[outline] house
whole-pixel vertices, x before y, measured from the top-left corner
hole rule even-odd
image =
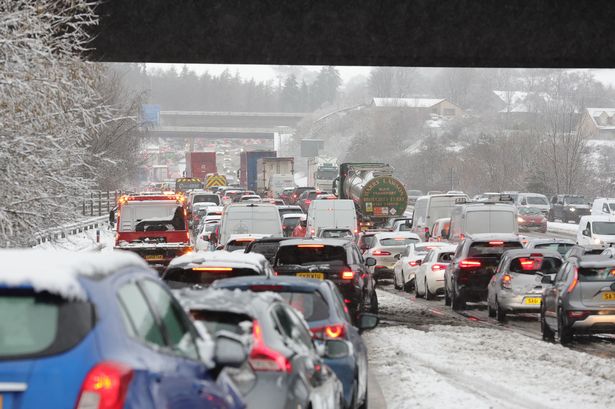
[[[579,122],[578,130],[592,139],[615,139],[615,108],[586,108]]]
[[[460,118],[464,116],[465,112],[462,108],[446,99],[426,98],[373,98],[370,103],[369,106],[379,110],[387,110],[397,108],[407,110],[413,110],[426,116],[436,115],[447,118]]]

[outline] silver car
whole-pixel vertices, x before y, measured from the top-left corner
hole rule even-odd
[[[552,282],[552,286],[544,291],[542,298],[541,319],[541,325],[543,340],[553,340],[556,335],[560,343],[565,344],[571,342],[574,334],[615,333],[615,260],[601,255],[585,255],[568,258]],[[542,280],[546,282],[550,279],[545,276]]]
[[[488,285],[488,293],[487,300],[489,316],[496,317],[498,321],[504,322],[508,314],[521,313],[536,313],[540,312],[543,289],[550,285],[542,282],[543,276],[554,277],[559,270],[563,262],[562,257],[557,251],[551,250],[527,249],[505,251],[495,273]]]

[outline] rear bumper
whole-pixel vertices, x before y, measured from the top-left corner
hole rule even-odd
[[[479,287],[474,287],[465,285],[461,285],[456,288],[458,288],[457,295],[465,301],[477,302],[484,301],[487,299],[488,292],[487,288]]]
[[[380,266],[378,265],[374,267],[373,274],[374,279],[378,280],[379,279],[393,279],[394,275],[394,271],[392,268],[385,266]]]
[[[615,333],[615,310],[607,309],[591,310],[592,314],[581,320],[569,319],[571,323],[571,328],[575,330],[575,332],[582,333]]]
[[[499,293],[497,300],[499,305],[505,312],[521,313],[525,312],[530,313],[539,313],[541,309],[541,304],[525,304],[524,301],[527,298],[541,298],[541,294],[529,294],[519,295],[507,294]]]

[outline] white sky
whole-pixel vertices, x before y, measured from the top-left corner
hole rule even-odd
[[[268,65],[243,65],[221,64],[187,64],[189,69],[201,74],[207,71],[214,75],[218,75],[227,69],[232,73],[238,72],[241,78],[250,80],[252,78],[256,81],[262,81],[277,80],[276,66]],[[361,66],[336,66],[344,83],[348,82],[351,78],[362,75],[368,77],[371,67]],[[615,69],[590,69],[597,80],[602,82],[606,85],[610,85],[615,87]],[[163,69],[167,69],[174,65],[179,72],[182,68],[184,64],[147,63],[147,70],[158,68]],[[307,69],[316,72],[320,70],[323,66],[302,66]]]

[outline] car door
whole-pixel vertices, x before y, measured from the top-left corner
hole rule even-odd
[[[572,267],[570,262],[565,262],[562,266],[556,276],[553,285],[545,290],[544,297],[544,301],[545,319],[551,327],[555,327],[557,324],[557,310],[560,293],[564,285],[567,274],[571,269]]]
[[[495,306],[495,299],[497,291],[497,286],[500,281],[500,279],[504,272],[507,271],[507,267],[508,257],[503,256],[494,274],[490,280],[488,286],[488,295],[487,300],[490,305]]]

